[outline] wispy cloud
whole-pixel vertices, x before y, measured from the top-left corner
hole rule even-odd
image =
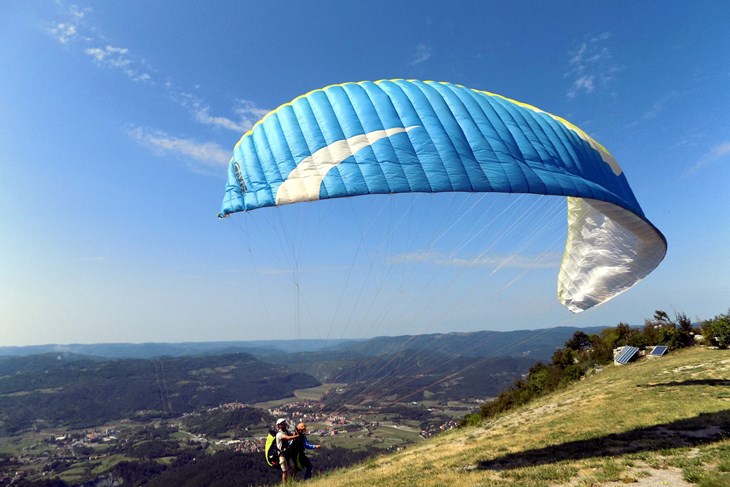
[[[561,256],[553,253],[549,253],[533,256],[517,254],[486,256],[468,258],[448,256],[432,251],[423,251],[394,255],[388,261],[392,263],[424,263],[441,266],[476,268],[492,268],[535,269],[554,268],[559,265]]]
[[[73,5],[63,9],[61,21],[51,23],[47,29],[58,42],[67,45],[74,45],[90,58],[97,65],[105,68],[116,69],[134,81],[155,85],[154,70],[145,59],[133,54],[129,48],[113,44],[95,29],[88,25],[86,18],[91,9],[81,9]],[[168,80],[160,85],[168,98],[189,111],[192,119],[199,123],[241,133],[250,129],[254,123],[269,111],[258,108],[253,102],[246,100],[235,100],[231,109],[232,117],[214,114],[208,104],[200,97],[178,87]]]
[[[684,175],[685,177],[693,175],[705,168],[718,163],[724,163],[730,160],[730,141],[726,141],[715,145],[708,150],[703,156],[690,167]]]
[[[247,100],[236,100],[231,111],[237,116],[236,119],[218,115],[211,115],[211,108],[199,97],[190,93],[177,90],[168,84],[166,88],[171,99],[180,105],[189,110],[195,120],[202,124],[227,129],[239,133],[243,133],[249,130],[253,125],[257,121],[266,114],[270,110],[257,108],[254,103]]]
[[[62,44],[67,44],[77,36],[77,26],[63,22],[60,22],[46,29]]]
[[[626,124],[626,128],[632,128],[642,123],[653,120],[661,116],[666,110],[669,103],[681,94],[677,91],[673,91],[670,93],[657,100],[639,116],[639,118]],[[679,143],[674,145],[680,145]]]
[[[432,51],[431,47],[424,44],[417,45],[415,50],[415,54],[412,60],[409,64],[413,66],[424,63],[429,60],[432,56]]]
[[[130,49],[109,41],[106,37],[90,24],[88,18],[92,10],[88,8],[83,9],[73,5],[67,6],[61,1],[57,1],[61,8],[60,19],[47,24],[46,29],[59,43],[83,53],[95,64],[104,68],[116,70],[132,80],[161,90],[164,96],[188,111],[192,120],[209,127],[220,128],[239,133],[247,132],[268,110],[258,108],[251,100],[235,99],[229,110],[231,116],[215,114],[208,103],[201,97],[179,87],[169,80],[157,83],[155,78],[162,79],[168,78],[158,73],[146,60],[132,53]],[[214,167],[227,164],[229,160],[229,151],[212,142],[202,142],[183,137],[178,137],[157,129],[134,127],[127,132],[136,141],[158,153],[177,154],[198,162],[194,165],[187,165],[193,170],[199,170],[203,167]]]
[[[271,110],[267,109],[263,109],[256,106],[253,102],[246,100],[238,99],[234,108],[234,112],[239,116],[241,121],[245,123],[246,130],[249,130],[254,123],[259,120]]]
[[[672,99],[676,98],[680,94],[676,91],[673,91],[668,95],[656,101],[642,116],[642,120],[650,120],[656,118],[665,110],[666,106]]]
[[[152,77],[144,67],[146,63],[131,56],[127,48],[106,45],[98,47],[89,47],[83,51],[94,60],[99,65],[119,70],[134,81],[147,82],[152,82]]]
[[[300,266],[302,265],[296,267],[296,273],[312,275],[324,272],[332,272],[341,274],[345,271],[352,270],[351,266],[334,266],[332,265],[328,266],[324,265],[314,266]],[[266,276],[291,275],[295,273],[294,268],[280,267],[260,267],[255,270],[259,275]]]
[[[569,52],[569,69],[564,76],[572,82],[566,94],[571,99],[581,94],[591,94],[610,83],[621,69],[616,63],[607,44],[612,34],[607,32],[580,43],[577,48]]]
[[[59,43],[69,46],[75,45],[100,66],[119,70],[131,79],[138,82],[152,82],[152,76],[144,60],[131,55],[127,48],[114,46],[109,43],[93,28],[86,23],[86,16],[93,11],[89,8],[81,8],[74,5],[66,7],[60,2],[62,19],[49,23],[46,29]]]
[[[160,154],[183,155],[185,164],[189,167],[189,160],[197,161],[198,165],[190,169],[219,168],[227,165],[230,159],[230,151],[215,143],[207,142],[201,142],[188,138],[177,137],[158,130],[140,127],[131,127],[128,132],[131,138],[142,145]]]
[[[79,30],[85,16],[89,9],[82,9],[72,5],[64,10],[63,14],[64,18],[59,21],[50,23],[46,26],[46,30],[62,44],[67,44],[75,40],[79,37]]]

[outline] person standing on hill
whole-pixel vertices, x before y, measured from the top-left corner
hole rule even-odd
[[[313,466],[311,462],[307,457],[305,453],[305,449],[320,449],[322,445],[313,445],[308,442],[306,437],[307,431],[307,427],[305,423],[299,423],[295,429],[296,435],[290,446],[291,457],[298,471],[300,470],[304,470],[304,480],[311,478]]]
[[[278,431],[276,435],[276,445],[279,452],[279,464],[282,471],[282,483],[285,483],[290,478],[294,480],[296,472],[295,466],[290,449],[292,441],[298,438],[296,434],[292,435],[288,430],[288,425],[286,419],[282,418],[277,420],[276,425]]]

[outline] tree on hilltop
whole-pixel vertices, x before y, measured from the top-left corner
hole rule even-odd
[[[728,313],[715,316],[714,318],[705,321],[702,326],[702,332],[711,345],[717,346],[720,348],[726,348],[730,347],[730,309]]]

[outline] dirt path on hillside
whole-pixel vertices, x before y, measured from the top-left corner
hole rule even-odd
[[[690,487],[694,485],[684,480],[682,470],[677,468],[657,469],[647,467],[643,468],[628,468],[624,474],[627,477],[635,478],[637,482],[631,482],[630,486],[639,487],[660,487],[664,486],[679,487]],[[626,487],[627,483],[618,481],[602,484],[602,487]]]

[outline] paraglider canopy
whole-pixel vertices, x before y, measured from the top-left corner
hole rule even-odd
[[[240,139],[234,150],[220,216],[271,206],[370,194],[464,192],[525,193],[566,196],[568,201],[568,235],[558,279],[558,298],[570,311],[579,312],[608,300],[639,282],[661,262],[666,252],[666,239],[646,218],[615,158],[601,145],[572,123],[528,105],[490,93],[448,83],[410,80],[383,80],[375,82],[344,83],[315,90],[271,111]]]

